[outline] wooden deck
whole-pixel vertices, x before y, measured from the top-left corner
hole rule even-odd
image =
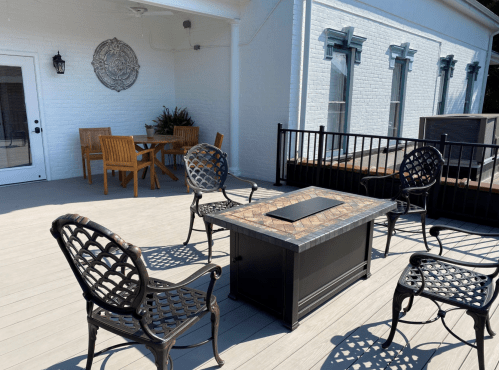
[[[160,174],[161,189],[153,191],[148,188],[148,179],[139,182],[139,198],[133,198],[133,187],[119,188],[117,179],[110,177],[109,196],[103,196],[102,176],[94,176],[94,184],[90,185],[82,178],[0,187],[0,276],[2,283],[0,302],[0,369],[81,369],[85,366],[87,345],[87,329],[84,300],[79,287],[49,230],[52,220],[65,213],[79,213],[103,225],[141,248],[151,276],[175,282],[179,281],[207,262],[206,237],[204,233],[194,233],[189,246],[182,246],[188,230],[191,194],[187,195],[182,181],[174,182]],[[379,225],[375,229],[371,279],[357,282],[301,320],[298,329],[291,333],[274,317],[242,301],[233,301],[227,298],[229,290],[229,232],[215,233],[214,262],[224,267],[222,278],[217,282],[215,294],[219,302],[222,315],[219,340],[221,356],[225,361],[224,369],[255,370],[280,369],[461,369],[478,369],[476,351],[453,338],[439,322],[423,326],[399,324],[399,331],[388,350],[382,350],[380,345],[387,336],[391,320],[391,299],[397,280],[411,253],[424,250],[421,234],[401,232],[394,236],[389,257],[382,258],[387,230]],[[488,261],[499,258],[498,241],[452,233],[445,237],[445,256],[473,262]],[[151,353],[143,345],[118,349],[97,357],[92,369],[155,369]],[[210,345],[193,349],[171,351],[175,369],[217,369]],[[461,310],[448,314],[447,323],[466,339],[474,339],[473,320]],[[179,346],[210,337],[210,322],[208,316],[178,341]],[[423,320],[435,316],[435,306],[427,300],[416,300],[407,320]],[[486,370],[499,369],[499,339],[486,336]],[[293,189],[259,182],[260,188],[255,195],[256,200]],[[97,350],[122,342],[121,338],[100,329],[97,336]],[[489,232],[492,228],[440,218],[437,222]],[[399,222],[398,227],[414,231],[421,227],[409,218]],[[496,305],[492,310],[491,322],[494,329],[499,331],[499,312]],[[230,192],[241,199],[248,192],[243,187]],[[204,195],[203,202],[220,198],[222,193]],[[207,285],[208,277],[192,285],[204,289]],[[182,172],[177,170],[177,177],[182,178]]]

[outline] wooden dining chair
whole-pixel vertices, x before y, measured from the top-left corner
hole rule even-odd
[[[161,152],[162,162],[165,166],[165,155],[173,155],[174,168],[176,171],[176,155],[184,155],[183,146],[193,146],[198,144],[199,134],[199,127],[185,126],[174,126],[174,130],[173,135],[183,137],[184,140],[172,143],[172,147],[169,149],[162,149]]]
[[[79,128],[80,139],[82,160],[83,172],[84,179],[87,179],[87,171],[88,173],[88,177],[89,184],[92,184],[91,161],[103,159],[100,141],[99,140],[99,135],[112,135],[110,127],[104,127],[102,128]],[[112,175],[114,176],[114,171],[112,171]]]
[[[214,146],[218,148],[220,150],[223,142],[224,135],[218,132],[217,132],[215,141]],[[187,193],[190,193],[190,189],[189,184],[187,180],[187,168],[185,171],[185,182]],[[184,146],[184,151],[183,155],[185,156],[187,153],[192,147],[191,145],[190,147]]]
[[[122,186],[126,188],[127,183],[133,178],[134,182],[134,197],[138,197],[138,171],[148,166],[150,167],[151,190],[155,190],[155,174],[153,157],[154,153],[154,149],[147,149],[136,152],[136,147],[134,144],[133,136],[99,136],[103,155],[104,173],[104,194],[108,195],[107,176],[107,170],[116,170],[120,171],[120,178],[122,181]],[[138,161],[137,157],[142,155],[142,159]],[[126,172],[131,172],[127,177]]]
[[[224,137],[224,135],[218,132],[217,132],[215,141],[214,146],[218,148],[219,149],[221,149]]]

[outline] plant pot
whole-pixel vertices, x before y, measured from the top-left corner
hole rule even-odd
[[[146,128],[147,136],[148,138],[152,138],[154,135],[155,129],[153,128]]]

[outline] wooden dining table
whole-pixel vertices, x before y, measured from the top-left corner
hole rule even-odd
[[[156,156],[157,154],[165,145],[184,140],[185,139],[179,136],[169,135],[154,135],[153,137],[149,137],[145,135],[134,135],[133,137],[136,149],[139,151],[146,149],[154,149],[153,156],[153,162],[163,173],[168,175],[172,180],[176,181],[179,179],[165,166],[161,162]],[[155,177],[154,181],[157,189],[161,188],[159,182],[157,175],[158,171],[155,171]],[[124,184],[128,183],[133,177],[133,173],[130,173],[123,181]],[[144,179],[146,175],[147,171],[147,167],[143,170],[142,178]],[[143,147],[139,146],[143,144]]]

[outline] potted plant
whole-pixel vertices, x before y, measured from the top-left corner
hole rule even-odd
[[[157,124],[157,133],[163,135],[173,135],[174,126],[193,126],[194,122],[188,113],[186,108],[180,108],[176,107],[172,114],[169,109],[163,106],[163,112],[158,116],[156,120],[152,120]]]
[[[154,136],[155,130],[154,126],[152,125],[145,124],[146,132],[147,132],[147,136],[148,138],[152,138]]]

